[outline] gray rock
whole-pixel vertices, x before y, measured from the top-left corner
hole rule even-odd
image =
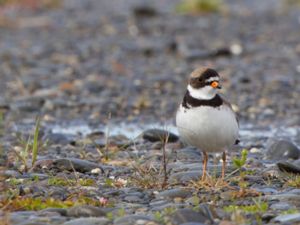
[[[43,138],[43,140],[48,141],[49,141],[49,143],[53,144],[57,144],[66,145],[70,143],[71,142],[71,138],[70,138],[64,134],[58,133],[48,133],[50,134],[46,134]]]
[[[175,142],[179,139],[178,136],[168,131],[159,129],[149,129],[145,131],[144,131],[142,135],[143,139],[153,142],[157,142],[158,141],[162,142],[164,140],[168,137],[168,142]]]
[[[110,221],[109,220],[105,218],[100,218],[91,217],[87,218],[80,218],[71,220],[67,222],[63,223],[63,225],[105,225],[109,224]]]
[[[184,223],[193,222],[202,223],[206,223],[210,220],[207,218],[202,214],[194,211],[190,209],[179,209],[172,214],[170,218],[172,224],[177,225],[179,225]]]
[[[282,193],[284,194],[268,195],[264,196],[264,199],[269,200],[277,200],[287,202],[296,202],[300,201],[300,195],[296,193]]]
[[[188,171],[184,172],[180,172],[172,174],[169,179],[171,182],[175,182],[176,181],[181,182],[185,182],[193,180],[197,180],[200,179],[200,178],[202,171]]]
[[[149,206],[152,207],[158,207],[168,204],[172,203],[170,201],[162,200],[157,200],[159,201],[155,200],[151,202],[150,202]]]
[[[174,208],[178,209],[179,208],[183,208],[187,206],[185,203],[177,203],[171,202],[173,203],[168,203],[158,206],[152,208],[151,210],[154,211],[160,211],[160,212],[167,208]]]
[[[200,162],[202,160],[201,151],[193,147],[188,147],[186,148],[185,148],[181,150],[177,151],[177,158],[178,160],[182,160],[187,161],[185,160],[192,161],[198,161]]]
[[[300,222],[300,213],[295,213],[297,214],[280,215],[274,218],[275,223],[276,222],[287,223],[291,223]]]
[[[189,222],[180,224],[181,225],[205,225],[207,224],[196,222]]]
[[[102,209],[97,207],[86,205],[81,205],[83,206],[78,206],[72,207],[67,210],[67,216],[72,217],[99,217],[106,216],[106,212]]]
[[[66,216],[67,214],[67,210],[63,208],[49,208],[39,211],[40,213],[49,212],[54,212],[60,214],[62,216]]]
[[[184,198],[189,197],[191,194],[191,192],[185,190],[180,188],[176,188],[174,189],[166,190],[159,193],[158,196],[158,197],[169,198],[178,198],[176,197]]]
[[[278,162],[277,165],[280,171],[291,173],[298,174],[300,174],[300,167],[297,166],[289,162],[287,162],[281,161],[283,162]]]
[[[123,217],[115,219],[114,221],[114,225],[128,225],[141,224],[145,224],[147,222],[152,221],[152,219],[150,217],[142,215],[128,215]]]
[[[29,211],[21,211],[17,212],[14,212],[10,213],[10,223],[13,224],[18,224],[28,220],[29,217],[34,217],[36,213],[37,212]]]
[[[273,160],[292,159],[298,159],[300,155],[300,151],[298,147],[293,143],[289,141],[285,140],[274,140],[269,146],[266,153],[266,158]]]
[[[144,202],[144,200],[137,196],[132,195],[130,196],[126,196],[124,199],[124,201],[132,203],[140,203]]]
[[[45,222],[32,220],[30,219],[31,220],[21,222],[21,223],[16,224],[18,225],[45,225]]]
[[[292,208],[293,207],[289,204],[285,202],[278,202],[280,203],[275,203],[270,206],[270,209],[277,210],[287,210]]]
[[[63,158],[59,159],[46,159],[40,160],[36,162],[35,167],[38,167],[50,169],[57,169],[61,171],[67,170],[68,171],[75,171],[84,173],[86,172],[90,172],[92,169],[99,168],[101,169],[102,173],[104,173],[104,171],[102,167],[98,164],[84,160],[79,159],[75,158]]]

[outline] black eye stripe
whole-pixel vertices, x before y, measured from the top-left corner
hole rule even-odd
[[[205,85],[210,85],[214,82],[220,82],[218,80],[215,80],[211,81],[207,81],[206,80]]]

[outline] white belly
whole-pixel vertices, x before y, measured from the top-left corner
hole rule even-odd
[[[189,145],[194,146],[205,152],[221,152],[227,150],[234,144],[238,137],[238,124],[236,120],[235,115],[228,106],[221,105],[223,106],[215,108],[206,106],[202,106],[188,109],[183,108],[182,106],[178,109],[176,117],[176,125],[178,129],[180,135],[183,142]]]

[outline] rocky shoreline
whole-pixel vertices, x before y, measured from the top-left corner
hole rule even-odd
[[[222,3],[221,10],[193,15],[178,13],[175,9],[179,1],[154,1],[150,3],[141,0],[111,1],[86,1],[66,0],[53,8],[1,8],[0,15],[0,138],[1,142],[0,153],[0,224],[29,225],[75,225],[79,224],[94,225],[159,224],[190,225],[213,224],[223,225],[246,224],[300,224],[300,125],[299,33],[299,22],[300,8],[290,3],[272,0],[266,2],[245,0],[238,3],[228,0]],[[194,68],[201,65],[211,66],[220,72],[224,86],[223,94],[231,100],[240,120],[240,144],[230,151],[225,183],[218,180],[221,164],[218,156],[210,156],[209,161],[210,180],[205,183],[198,182],[201,173],[202,153],[193,147],[182,146],[174,126],[174,116],[184,91],[188,74]],[[40,125],[35,124],[39,117]]]

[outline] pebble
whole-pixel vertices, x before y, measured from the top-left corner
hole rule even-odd
[[[63,223],[63,225],[106,225],[110,223],[111,222],[107,219],[105,218],[98,218],[91,217],[87,218],[79,218],[71,220],[67,222]]]
[[[58,144],[62,145],[66,145],[70,143],[72,141],[72,137],[66,136],[65,134],[57,133],[48,133],[50,134],[46,134],[43,138],[44,141],[49,141],[49,143],[58,145]]]
[[[160,192],[157,196],[157,197],[168,198],[172,198],[170,199],[177,198],[184,198],[189,197],[192,193],[188,191],[181,188],[177,188],[173,189],[167,190]]]
[[[97,217],[106,216],[107,212],[106,212],[102,209],[101,208],[87,205],[81,205],[83,206],[78,206],[72,207],[67,210],[67,216],[72,217]]]
[[[283,162],[278,162],[277,165],[280,171],[285,172],[297,174],[300,174],[300,167],[289,162],[281,161]]]
[[[276,222],[285,223],[293,223],[300,222],[300,213],[295,213],[297,214],[280,215],[274,218],[275,223]]]
[[[273,140],[275,141],[271,141],[271,142],[267,148],[266,157],[269,159],[273,160],[292,159],[298,159],[300,155],[300,151],[297,146],[293,143],[287,140]]]
[[[67,170],[68,171],[74,172],[74,168],[76,172],[83,172],[81,173],[89,172],[94,169],[99,168],[101,169],[102,173],[104,173],[104,171],[100,165],[89,161],[75,158],[63,158],[59,159],[46,159],[37,161],[35,165],[37,167],[52,169],[52,168],[57,169],[61,171]]]
[[[179,209],[172,214],[170,219],[172,224],[177,225],[179,225],[183,223],[191,222],[206,223],[209,221],[205,216],[200,213],[194,211],[190,209]]]
[[[188,182],[192,180],[199,180],[201,175],[202,171],[185,171],[187,172],[182,172],[174,173],[170,176],[169,180],[172,182]]]
[[[283,202],[278,202],[280,203],[275,203],[270,206],[271,209],[276,210],[283,210],[281,211],[287,210],[292,208],[292,207],[289,203]]]
[[[178,136],[168,131],[159,129],[149,129],[145,131],[142,134],[143,139],[147,140],[151,142],[161,142],[168,138],[168,142],[175,142],[179,140]]]
[[[123,217],[115,219],[114,221],[114,225],[125,225],[142,224],[146,224],[144,223],[152,221],[152,218],[144,215],[128,215]]]

